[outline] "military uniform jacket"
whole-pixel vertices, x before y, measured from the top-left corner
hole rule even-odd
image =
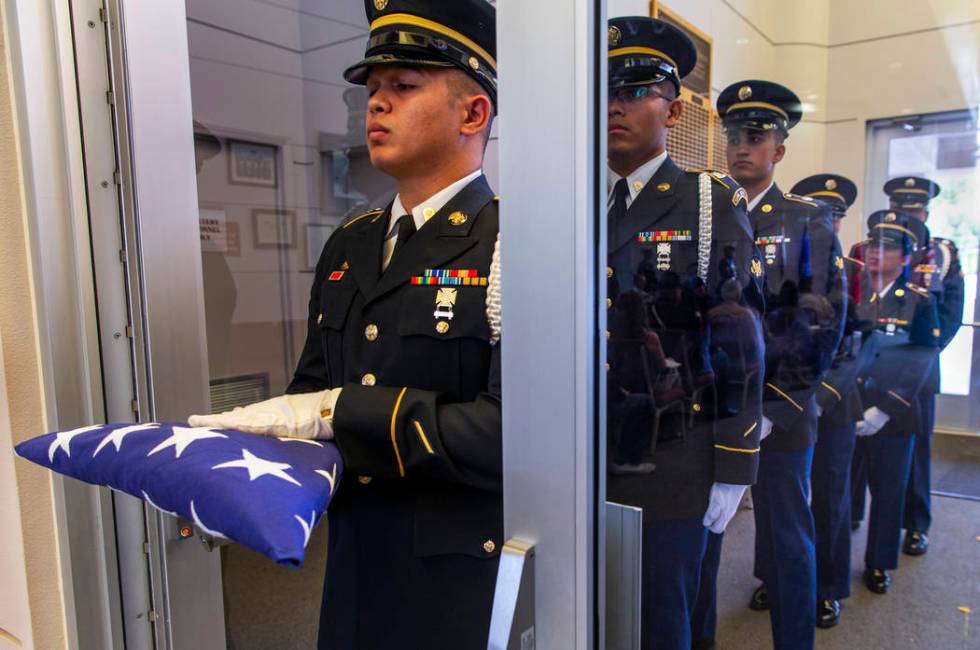
[[[391,647],[397,638],[414,647],[466,647],[465,633],[486,642],[498,556],[502,544],[500,346],[493,344],[487,313],[487,281],[498,236],[498,207],[484,176],[464,188],[397,250],[388,268],[382,273],[382,251],[392,209],[368,213],[347,223],[330,238],[317,265],[310,302],[307,340],[288,393],[344,387],[333,416],[334,437],[345,462],[345,475],[329,510],[330,539],[320,642],[328,647]],[[441,286],[419,283],[428,270],[458,270],[478,279],[467,284]],[[453,602],[454,620],[436,627],[430,607]]]
[[[941,332],[939,340],[940,349],[944,349],[954,338],[962,323],[965,291],[964,280],[955,244],[949,240],[938,238],[930,238],[929,244],[920,256],[910,275],[912,282],[930,291],[935,297]],[[938,393],[940,389],[940,371],[938,362],[929,381],[930,393]]]
[[[816,393],[817,404],[821,412],[821,421],[824,426],[834,430],[846,427],[863,419],[864,409],[856,379],[865,372],[874,357],[876,338],[871,335],[875,324],[869,320],[862,320],[848,291],[846,296],[847,304],[844,335],[830,368],[818,386]],[[864,266],[863,262],[849,257],[844,257],[844,275],[848,278],[860,273]]]
[[[764,448],[776,451],[797,451],[814,444],[818,433],[814,395],[831,364],[843,333],[846,283],[839,246],[833,230],[830,210],[824,203],[782,192],[774,183],[750,214],[756,244],[762,254],[765,270],[765,304],[766,369],[763,412],[774,424],[772,434],[763,442]]]
[[[889,416],[889,420],[880,433],[905,436],[912,435],[916,430],[918,400],[922,391],[928,389],[929,379],[938,357],[939,322],[934,299],[927,290],[899,278],[883,298],[870,289],[870,279],[865,271],[863,275],[864,295],[858,307],[859,317],[874,323],[877,342],[875,357],[866,372],[859,378],[864,409],[876,407]]]
[[[649,395],[657,408],[668,407],[658,422],[654,473],[640,476],[609,476],[609,500],[641,507],[647,520],[702,517],[712,482],[753,484],[758,466],[762,350],[760,312],[762,270],[745,213],[745,191],[723,174],[682,170],[668,157],[635,199],[624,218],[611,218],[608,227],[609,322],[610,330],[608,384],[611,398],[621,391]],[[643,348],[642,330],[654,331],[665,356],[678,363],[676,384],[657,390],[656,361]],[[722,286],[735,295],[728,327],[714,329],[709,324],[709,310],[722,304]],[[656,286],[633,290],[635,274],[651,275],[644,262],[643,250],[654,250]],[[725,403],[715,397],[717,388],[723,393],[730,381],[742,380],[745,390],[744,403],[740,386]],[[725,356],[724,372],[717,363],[719,356]],[[701,212],[710,203],[710,211]]]

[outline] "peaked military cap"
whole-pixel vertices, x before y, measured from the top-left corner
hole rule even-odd
[[[679,92],[682,79],[693,70],[697,59],[697,51],[691,39],[680,29],[664,21],[641,16],[615,18],[609,21],[608,35],[609,83],[611,88],[648,85],[670,80]]]
[[[919,220],[900,210],[880,210],[871,214],[868,218],[869,239],[874,244],[879,244],[889,247],[901,248],[907,253],[911,253],[927,242],[928,232],[924,224]]]
[[[433,0],[365,0],[365,7],[370,26],[370,34],[364,59],[345,70],[344,77],[348,82],[361,85],[366,83],[370,68],[377,65],[392,65],[457,68],[462,70],[477,81],[488,93],[495,106],[497,93],[496,50],[496,19],[494,6],[485,0],[455,0],[448,2]]]
[[[773,82],[760,80],[746,80],[731,85],[721,92],[717,101],[717,109],[726,130],[743,128],[760,131],[768,131],[778,129],[786,133],[799,122],[803,114],[802,104],[796,93],[781,85]]]
[[[902,177],[892,179],[885,183],[883,190],[888,195],[893,208],[908,209],[926,208],[930,200],[940,194],[941,188],[933,181],[919,177]]]
[[[791,193],[820,200],[828,204],[831,208],[835,218],[842,218],[845,214],[847,209],[855,202],[857,195],[857,187],[850,179],[836,174],[816,174],[803,179],[793,186]]]

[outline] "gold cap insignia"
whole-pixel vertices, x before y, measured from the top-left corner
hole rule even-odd
[[[618,27],[614,26],[610,26],[608,30],[608,41],[610,46],[616,46],[620,43],[622,35]]]
[[[916,183],[915,179],[911,178],[907,178],[904,182],[905,187],[910,188],[914,188],[916,184]]]
[[[664,182],[659,184],[658,184],[657,188],[659,192],[664,192],[668,191],[671,187],[671,183]]]
[[[461,212],[456,211],[449,215],[448,220],[451,225],[456,226],[460,226],[466,223],[468,219],[467,215]]]
[[[890,212],[885,215],[884,220],[886,222],[894,222],[898,219],[897,218],[896,214],[894,212]]]
[[[838,185],[835,179],[828,179],[825,184],[825,188],[828,190],[834,190],[836,189]]]
[[[739,89],[738,93],[738,97],[740,101],[746,101],[752,96],[753,92],[751,86],[744,86]]]
[[[388,0],[374,0],[374,5],[377,11],[381,11],[386,8],[388,4]]]
[[[750,270],[753,276],[758,277],[762,277],[762,264],[758,258],[752,258],[751,263]]]
[[[451,310],[456,303],[458,290],[455,288],[440,288],[437,292],[435,302],[437,308],[446,308]]]
[[[479,70],[480,66],[479,60],[475,56],[471,56],[468,60],[469,66],[474,70]]]
[[[774,210],[772,205],[767,203],[767,204],[762,205],[761,209],[763,213],[770,213]]]

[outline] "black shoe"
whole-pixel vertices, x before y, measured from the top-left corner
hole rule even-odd
[[[821,599],[817,601],[816,622],[816,627],[823,629],[834,627],[839,623],[841,610],[840,601],[835,599]]]
[[[765,584],[761,584],[753,593],[749,603],[749,608],[755,611],[764,611],[769,609],[768,592]]]
[[[714,638],[708,638],[695,641],[692,644],[692,650],[716,650],[716,644]]]
[[[864,573],[863,579],[866,586],[869,590],[877,594],[886,594],[891,584],[891,579],[885,570],[871,569],[866,569]]]
[[[913,556],[923,555],[927,552],[929,544],[928,536],[924,532],[916,531],[908,531],[905,536],[903,547],[903,552],[908,555]]]

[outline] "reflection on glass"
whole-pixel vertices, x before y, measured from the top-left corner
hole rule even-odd
[[[194,120],[212,412],[219,412],[284,393],[305,339],[312,272],[327,237],[347,216],[386,203],[394,193],[389,179],[371,168],[364,140],[365,89],[353,88],[340,77],[345,66],[362,55],[367,29],[362,1],[281,3],[252,0],[242,3],[190,0],[186,2]],[[321,525],[310,544],[307,565],[300,571],[281,569],[234,545],[221,549],[228,647],[314,647],[324,567],[326,527]]]

